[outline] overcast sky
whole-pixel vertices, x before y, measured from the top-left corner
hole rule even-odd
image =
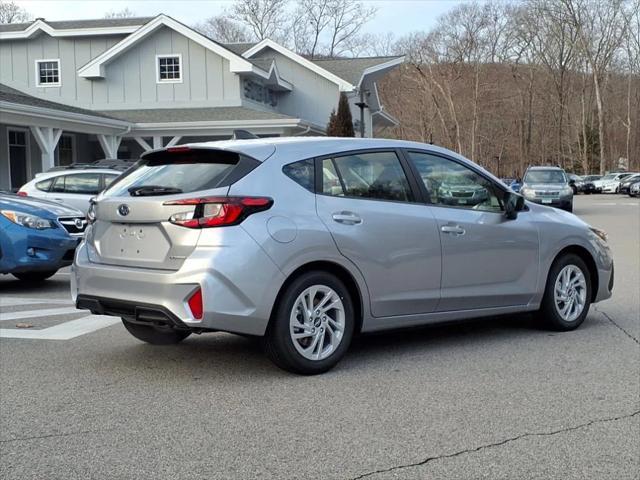
[[[16,2],[26,9],[35,17],[41,17],[51,20],[102,18],[107,11],[120,10],[126,7],[135,12],[137,16],[152,16],[162,13],[169,15],[184,23],[191,25],[199,22],[210,16],[220,13],[233,2],[225,0],[82,0],[17,0]],[[367,25],[365,30],[372,33],[392,31],[398,36],[412,31],[429,29],[440,14],[449,10],[462,0],[369,0],[364,2],[378,7],[377,16]]]

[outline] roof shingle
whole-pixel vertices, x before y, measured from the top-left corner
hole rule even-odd
[[[285,119],[293,119],[293,117],[273,112],[268,112],[250,109],[245,107],[211,107],[207,108],[169,108],[134,110],[115,110],[103,111],[102,113],[116,118],[134,123],[163,123],[186,122],[211,121],[231,121],[254,120]]]
[[[312,62],[339,77],[349,82],[353,85],[357,85],[364,71],[368,68],[388,62],[401,57],[397,56],[381,56],[379,57],[341,58],[333,59],[318,59],[312,60]]]
[[[133,26],[142,26],[155,17],[133,17],[131,18],[94,19],[82,20],[58,21],[52,21],[42,20],[47,24],[56,30],[61,29],[101,28]],[[0,32],[11,32],[22,31],[28,28],[33,22],[25,23],[0,24]]]

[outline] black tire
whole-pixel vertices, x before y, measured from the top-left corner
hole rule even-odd
[[[574,212],[573,211],[573,203],[572,203],[567,207],[566,206],[565,210],[570,213]]]
[[[22,281],[29,282],[41,282],[53,276],[58,270],[47,270],[45,271],[38,271],[17,273],[13,273],[13,276]]]
[[[349,347],[353,336],[355,322],[353,302],[347,288],[341,280],[332,274],[321,271],[313,271],[304,274],[294,280],[281,295],[278,303],[275,307],[267,332],[262,341],[266,354],[271,361],[284,370],[297,374],[312,375],[323,373],[334,367],[345,354]],[[311,360],[306,358],[295,349],[289,330],[290,314],[298,297],[304,290],[313,285],[324,285],[334,290],[342,300],[345,314],[345,325],[342,339],[333,353],[325,359],[319,360]]]
[[[578,256],[574,254],[567,254],[557,259],[552,266],[547,279],[545,291],[540,308],[537,313],[538,320],[549,329],[557,331],[568,331],[576,329],[582,324],[588,313],[592,297],[592,283],[589,271],[584,261]],[[562,269],[569,265],[574,265],[580,269],[585,278],[586,288],[586,301],[582,312],[575,320],[568,322],[561,317],[555,302],[554,289],[557,278]]]
[[[187,330],[180,330],[168,327],[158,327],[133,323],[123,318],[122,320],[124,325],[128,332],[136,338],[144,342],[154,345],[170,345],[179,343],[189,336],[191,332]]]

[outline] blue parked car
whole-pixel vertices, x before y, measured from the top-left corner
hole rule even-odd
[[[23,281],[40,281],[50,277],[59,269],[72,263],[75,250],[83,235],[87,225],[87,221],[82,212],[59,204],[43,200],[0,192],[0,274],[11,274]]]

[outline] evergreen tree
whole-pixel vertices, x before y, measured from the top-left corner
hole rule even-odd
[[[328,125],[327,126],[327,135],[337,137],[354,137],[355,135],[351,113],[347,96],[341,92],[337,112],[333,110],[330,116]]]

